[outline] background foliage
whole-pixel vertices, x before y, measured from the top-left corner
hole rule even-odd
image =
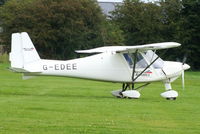
[[[169,50],[167,54],[163,58],[170,60],[183,59],[184,55],[188,56],[187,64],[188,62],[195,70],[200,69],[200,63],[199,59],[200,55],[200,44],[199,46],[200,38],[200,1],[198,0],[190,1],[192,0],[161,0],[156,3],[145,3],[138,0],[125,0],[122,5],[118,6],[117,10],[113,12],[113,17],[109,20],[102,14],[101,10],[98,6],[96,1],[92,0],[62,0],[64,1],[56,0],[19,0],[21,1],[11,0],[4,2],[7,0],[1,0],[0,3],[4,3],[0,8],[0,27],[3,27],[4,32],[0,34],[0,37],[4,44],[9,45],[10,43],[10,35],[14,32],[21,32],[25,31],[29,33],[33,41],[40,53],[41,57],[45,58],[68,59],[75,57],[74,50],[79,49],[86,49],[100,46],[111,45],[136,45],[160,42],[167,42],[172,41],[182,43],[181,47]]]
[[[200,44],[199,46],[200,38],[200,1],[198,0],[193,1],[189,0],[162,0],[157,3],[144,3],[137,0],[125,0],[123,5],[119,6],[117,10],[113,12],[113,20],[120,28],[122,30],[125,37],[125,44],[128,45],[145,44],[149,43],[162,42],[170,42],[172,41],[181,43],[182,45],[180,48],[172,49],[165,55],[165,59],[172,60],[178,59],[181,61],[184,56],[188,56],[187,62],[191,65],[193,69],[200,69],[200,63],[199,59],[200,55]]]
[[[113,25],[103,26],[107,23],[106,17],[102,14],[100,9],[96,2],[92,0],[66,0],[62,1],[58,0],[20,0],[22,1],[9,0],[1,9],[2,27],[4,28],[4,32],[1,36],[6,44],[10,44],[10,35],[15,32],[21,32],[25,31],[28,32],[35,45],[39,50],[40,54],[43,58],[70,59],[75,57],[74,50],[79,49],[84,49],[101,46],[105,44],[104,42],[112,46],[112,44],[107,36],[110,31],[112,38],[112,42],[116,43],[120,43],[118,36],[119,32],[111,27]],[[113,41],[115,37],[118,41]]]

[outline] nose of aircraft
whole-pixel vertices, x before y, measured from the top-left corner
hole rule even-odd
[[[187,64],[183,64],[183,70],[186,70],[190,68],[191,67]]]

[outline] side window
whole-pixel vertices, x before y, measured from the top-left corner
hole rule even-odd
[[[147,62],[145,60],[141,54],[139,53],[138,53],[136,58],[137,58],[136,68],[144,68],[148,66]],[[124,55],[123,53],[124,57],[126,60],[130,67],[131,68],[133,68],[134,62],[134,55],[135,57],[134,53],[124,53]]]
[[[127,53],[122,54],[124,55],[124,57],[131,68],[133,67],[133,62],[132,57]]]
[[[146,61],[143,56],[139,53],[137,55],[137,59],[136,68],[146,68],[148,65]]]

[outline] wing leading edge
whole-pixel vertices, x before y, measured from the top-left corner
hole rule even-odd
[[[176,47],[181,46],[181,44],[174,42],[163,42],[165,43],[160,43],[148,44],[144,45],[130,46],[110,46],[100,47],[92,49],[84,50],[76,50],[77,53],[99,53],[110,52],[123,53],[130,52],[134,53],[136,50],[140,51],[155,50],[164,49]]]

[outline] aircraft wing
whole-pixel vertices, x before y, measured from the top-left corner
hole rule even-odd
[[[130,52],[134,53],[136,50],[141,51],[153,50],[164,49],[176,47],[180,46],[181,44],[174,42],[163,42],[165,43],[160,43],[148,44],[144,45],[130,46],[110,46],[100,47],[92,49],[84,50],[76,50],[77,53],[97,53],[112,52],[121,53]]]

